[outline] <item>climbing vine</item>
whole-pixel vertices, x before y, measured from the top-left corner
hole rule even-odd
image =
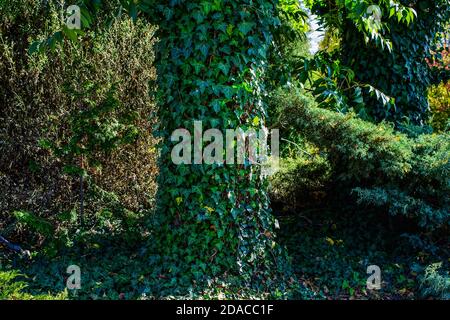
[[[202,121],[204,129],[215,128],[223,132],[227,129],[258,129],[265,120],[266,110],[262,101],[264,89],[264,76],[267,66],[266,61],[272,38],[271,29],[278,24],[275,2],[265,0],[215,1],[169,1],[161,3],[159,7],[164,18],[160,24],[159,91],[160,100],[159,117],[161,124],[160,131],[162,138],[159,185],[164,187],[159,189],[160,244],[167,259],[172,273],[191,274],[197,279],[228,273],[241,276],[248,284],[261,279],[268,285],[277,278],[275,270],[282,271],[282,261],[274,232],[274,219],[270,213],[266,182],[261,176],[260,168],[255,165],[212,164],[174,165],[171,159],[171,149],[177,142],[170,142],[171,132],[178,128],[186,128],[194,137],[193,120]]]
[[[248,0],[234,1],[206,0],[188,1],[182,0],[160,1],[143,0],[139,1],[121,1],[121,8],[111,8],[99,2],[93,4],[86,1],[80,1],[83,28],[91,28],[100,22],[94,17],[101,11],[106,12],[105,16],[113,17],[125,12],[134,19],[142,17],[158,24],[159,47],[157,60],[158,80],[159,123],[156,131],[161,139],[159,167],[159,188],[157,198],[157,233],[152,241],[156,245],[158,256],[162,258],[162,277],[189,284],[192,279],[201,280],[227,275],[237,276],[249,285],[269,286],[283,278],[288,278],[287,270],[288,262],[283,250],[277,245],[275,234],[275,220],[270,211],[267,190],[268,184],[262,175],[260,166],[247,164],[174,164],[171,158],[171,152],[176,143],[171,140],[173,130],[185,128],[195,137],[194,121],[202,121],[203,130],[215,128],[223,132],[228,129],[258,130],[265,124],[266,108],[263,102],[270,50],[274,40],[273,36],[282,25],[281,19],[290,19],[291,31],[299,32],[302,23],[297,24],[292,17],[305,17],[293,1],[283,1],[278,7],[278,1],[264,0]],[[64,28],[45,41],[32,44],[32,52],[54,47],[58,43],[80,36]],[[204,143],[193,147],[202,149]]]

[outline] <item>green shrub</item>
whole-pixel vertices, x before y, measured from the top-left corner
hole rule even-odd
[[[450,203],[449,197],[450,191],[450,168],[449,161],[450,143],[449,134],[420,135],[414,139],[394,130],[389,124],[383,123],[376,125],[362,120],[351,114],[344,115],[331,111],[305,105],[302,100],[295,95],[282,94],[274,98],[274,105],[287,105],[279,122],[284,130],[294,130],[308,141],[318,147],[326,156],[331,168],[331,179],[333,187],[341,193],[347,191],[356,195],[360,204],[373,205],[387,209],[392,214],[400,214],[413,218],[423,227],[433,228],[447,225],[449,221]]]
[[[155,110],[155,104],[150,94],[156,74],[153,64],[154,60],[155,28],[151,25],[139,20],[134,23],[129,19],[114,19],[107,30],[93,30],[86,33],[81,41],[40,54],[30,56],[28,49],[33,40],[45,38],[60,26],[60,5],[58,1],[37,1],[28,0],[19,2],[4,1],[0,3],[0,119],[2,125],[0,129],[0,227],[9,237],[18,242],[33,242],[30,238],[24,239],[28,234],[26,228],[17,228],[11,213],[17,210],[32,212],[36,217],[45,219],[55,228],[70,225],[76,228],[80,218],[61,220],[62,215],[79,212],[80,180],[67,173],[77,173],[81,163],[80,148],[85,138],[90,138],[89,154],[91,162],[84,165],[84,170],[90,178],[85,180],[86,189],[84,214],[92,220],[96,220],[96,213],[104,209],[108,204],[95,198],[98,193],[90,190],[94,185],[108,193],[114,193],[123,207],[128,211],[139,212],[153,208],[157,174],[155,140],[152,135],[152,127],[157,120],[152,115]],[[103,107],[114,106],[106,112],[94,113]],[[87,128],[95,128],[96,132],[85,132]]]
[[[310,156],[302,154],[295,158],[283,158],[280,162],[280,171],[275,174],[271,179],[270,196],[273,203],[279,203],[283,204],[285,209],[295,209],[306,204],[313,202],[313,200],[320,200],[325,195],[325,191],[330,180],[331,169],[328,160],[317,153]]]

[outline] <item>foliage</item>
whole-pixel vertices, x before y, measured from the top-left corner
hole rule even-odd
[[[272,28],[273,44],[269,51],[267,76],[265,81],[267,90],[272,90],[288,84],[295,78],[292,74],[292,66],[298,56],[309,56],[309,44],[307,40],[306,33],[309,29],[308,20],[308,16],[305,10],[301,6],[299,1],[293,0],[281,0],[277,2],[277,10],[280,24]]]
[[[45,295],[33,295],[22,291],[27,287],[26,282],[15,280],[22,275],[15,271],[0,271],[0,300],[62,300],[67,299],[67,292],[63,292],[55,296],[49,294]]]
[[[447,248],[441,244],[433,247],[418,246],[419,239],[412,241],[404,236],[405,228],[398,226],[393,229],[388,219],[383,219],[376,210],[360,209],[348,203],[323,202],[310,203],[305,207],[279,217],[281,230],[280,241],[286,244],[293,259],[293,265],[300,281],[313,291],[329,299],[385,300],[412,299],[424,298],[420,288],[427,288],[422,283],[425,266],[435,261],[442,261],[441,273],[443,276],[448,267],[447,257],[449,253]],[[371,264],[381,267],[381,290],[369,290],[365,282],[368,278],[367,269]],[[426,298],[443,299],[437,295],[431,295]]]
[[[270,195],[273,205],[282,204],[284,210],[294,210],[304,206],[310,203],[321,199],[327,189],[327,185],[330,181],[331,168],[329,163],[326,158],[320,155],[317,148],[308,145],[303,147],[307,150],[308,154],[302,153],[295,158],[282,158],[280,165],[280,170],[271,179]]]
[[[391,53],[378,48],[370,47],[363,53],[357,50],[363,45],[363,39],[349,27],[344,36],[345,41],[341,47],[341,58],[344,64],[350,65],[355,72],[358,80],[369,83],[391,97],[395,98],[395,104],[383,105],[365,93],[365,97],[369,118],[378,121],[385,119],[399,123],[404,122],[407,118],[412,124],[423,125],[428,116],[429,105],[427,99],[427,90],[430,85],[442,81],[441,75],[427,65],[425,58],[431,57],[435,37],[445,26],[449,18],[450,10],[448,1],[403,1],[408,5],[415,8],[418,17],[406,28],[394,20],[388,23],[392,39],[393,48]]]
[[[338,49],[340,45],[340,40],[338,30],[328,29],[326,31],[325,29],[324,37],[320,43],[319,46],[320,51],[332,52]]]
[[[0,257],[4,269],[18,268],[31,280],[27,291],[34,295],[39,295],[45,292],[50,292],[54,295],[61,291],[65,290],[66,267],[73,264],[79,265],[82,270],[82,285],[80,290],[68,290],[67,297],[71,299],[92,300],[114,300],[195,299],[281,299],[285,298],[285,292],[274,290],[260,290],[253,288],[242,287],[242,280],[238,277],[230,277],[226,280],[217,278],[212,278],[204,283],[181,283],[175,287],[173,278],[167,277],[157,272],[163,271],[159,259],[148,258],[148,253],[152,250],[146,242],[150,238],[141,236],[125,241],[122,234],[109,235],[105,234],[96,234],[73,246],[60,251],[58,255],[50,259],[45,255],[33,256],[31,260],[20,259],[16,257],[9,260]]]
[[[432,116],[430,125],[438,132],[441,132],[449,129],[450,109],[450,81],[446,84],[442,84],[435,86],[431,87],[428,92],[428,97],[430,105]]]
[[[13,214],[19,223],[27,226],[31,228],[37,232],[47,237],[49,237],[53,236],[54,232],[52,225],[42,218],[36,216],[29,212],[23,211],[15,211]]]
[[[45,38],[60,26],[58,1],[26,1],[13,5],[6,1],[1,3],[0,35],[0,99],[2,106],[0,113],[2,125],[0,129],[0,231],[12,240],[33,246],[47,243],[52,237],[45,236],[23,220],[19,222],[11,213],[15,211],[27,212],[51,224],[65,244],[70,230],[70,242],[76,238],[75,233],[79,227],[79,179],[75,179],[68,172],[79,174],[83,157],[83,170],[89,177],[84,180],[85,188],[84,211],[86,226],[100,232],[115,232],[119,229],[131,227],[137,219],[125,217],[135,214],[142,218],[153,207],[156,188],[156,141],[152,135],[152,127],[156,120],[154,114],[155,104],[149,92],[153,91],[156,76],[154,66],[154,27],[141,21],[132,22],[127,18],[113,20],[108,30],[85,31],[82,42],[74,42],[30,57],[28,49],[32,40]],[[100,216],[107,211],[113,214],[111,225],[101,221]]]
[[[447,298],[448,281],[449,167],[450,142],[448,133],[434,134],[422,123],[425,118],[424,88],[431,82],[446,80],[448,67],[441,65],[442,51],[432,58],[430,50],[448,10],[444,1],[308,0],[307,4],[318,14],[330,36],[339,46],[310,57],[304,35],[308,29],[306,12],[296,0],[186,1],[125,0],[120,2],[80,0],[73,1],[82,8],[82,30],[69,30],[58,16],[64,5],[58,1],[24,1],[18,4],[6,0],[0,3],[0,104],[6,106],[0,112],[0,121],[6,125],[0,129],[0,227],[3,232],[36,247],[29,260],[1,251],[0,263],[5,271],[19,269],[31,279],[26,285],[15,271],[0,272],[0,298],[149,299],[233,299],[338,298],[417,298],[420,289],[425,297]],[[171,158],[173,129],[185,128],[194,133],[193,120],[202,120],[204,129],[260,129],[261,125],[282,129],[281,170],[267,182],[257,165],[174,165]],[[83,288],[66,294],[63,278],[68,264],[83,266]],[[366,267],[371,264],[383,265],[383,289],[378,293],[365,290]],[[149,23],[157,22],[159,42],[157,54],[158,88],[156,93],[153,46],[155,30]],[[156,159],[159,155],[159,185],[156,216],[152,214],[155,189]],[[393,120],[400,133],[389,122],[376,125],[360,119]],[[421,278],[422,266],[441,260],[443,265],[429,267]],[[153,123],[160,138],[159,147],[151,134]],[[280,90],[268,91],[287,84],[290,96]],[[270,197],[279,216],[275,218],[269,205]],[[422,13],[438,12],[434,21]],[[88,216],[80,224],[82,207]],[[204,142],[193,147],[202,149]]]
[[[136,112],[124,109],[120,102],[115,96],[115,89],[111,88],[102,101],[98,102],[92,99],[92,91],[100,90],[93,87],[89,84],[85,84],[87,90],[80,93],[74,94],[74,100],[78,100],[82,106],[79,110],[75,110],[68,120],[69,124],[69,133],[65,140],[67,141],[59,141],[59,145],[55,145],[52,141],[40,141],[40,145],[44,148],[48,148],[56,157],[63,159],[68,164],[64,167],[64,171],[70,174],[77,173],[85,174],[83,161],[86,157],[87,165],[97,167],[101,164],[95,155],[102,154],[110,155],[113,150],[125,144],[131,144],[135,142],[139,133],[138,129],[134,124],[138,116]],[[75,162],[81,160],[81,168]]]
[[[216,128],[220,130],[241,128],[245,130],[252,128],[256,129],[265,123],[266,110],[262,100],[264,93],[264,79],[271,40],[271,29],[279,23],[273,2],[264,0],[246,1],[185,1],[164,3],[159,7],[165,19],[160,25],[160,56],[158,65],[160,106],[159,110],[160,130],[164,142],[161,146],[160,173],[159,182],[165,186],[159,190],[159,205],[158,210],[160,214],[159,243],[169,265],[164,274],[171,277],[178,276],[179,282],[185,282],[192,278],[200,280],[225,274],[238,275],[248,287],[260,289],[277,285],[288,276],[285,258],[276,242],[274,231],[274,219],[270,213],[267,192],[267,182],[260,178],[260,167],[253,165],[174,165],[171,159],[171,150],[174,143],[170,141],[170,135],[176,128],[185,128],[193,133],[193,120],[202,120],[205,127]]]
[[[192,132],[193,120],[200,120],[216,129],[240,128],[245,130],[264,125],[266,112],[262,99],[264,95],[264,78],[274,31],[281,26],[279,8],[283,9],[286,17],[302,16],[302,10],[295,9],[294,2],[285,1],[280,8],[272,1],[246,1],[237,2],[227,1],[160,1],[124,1],[130,16],[135,19],[140,15],[152,20],[158,16],[160,47],[158,59],[159,134],[162,139],[159,169],[159,183],[165,187],[159,189],[158,202],[159,223],[158,238],[167,267],[165,271],[171,273],[172,277],[179,275],[179,282],[189,282],[191,278],[203,280],[208,277],[231,272],[240,274],[248,285],[256,279],[259,285],[264,284],[269,286],[285,277],[284,266],[287,261],[276,244],[273,230],[274,220],[270,213],[266,188],[268,183],[260,177],[260,168],[256,166],[228,166],[212,165],[176,166],[171,162],[170,153],[173,143],[169,138],[172,131],[179,128],[187,128]],[[49,43],[65,43],[64,38],[72,38],[63,31],[54,33],[30,49],[42,48],[49,49]],[[118,8],[90,7],[86,1],[78,1],[90,18],[104,10],[115,13]],[[282,271],[276,277],[269,276],[276,269]],[[292,28],[298,27],[291,19]]]
[[[342,22],[347,19],[363,37],[366,43],[370,42],[377,46],[390,49],[392,45],[390,41],[386,36],[386,30],[390,27],[387,23],[377,19],[383,12],[389,12],[389,18],[394,18],[399,22],[409,24],[417,14],[414,9],[403,4],[402,1],[383,0],[379,0],[375,2],[366,0],[347,1],[345,0],[306,0],[306,4],[311,8],[313,12],[318,14],[324,25],[330,29],[338,30],[342,31]],[[379,7],[373,7],[374,3]]]
[[[369,94],[387,106],[394,104],[394,99],[388,96],[381,91],[369,84],[357,81],[355,72],[349,66],[342,63],[335,52],[319,51],[313,58],[303,57],[294,63],[294,69],[297,73],[299,82],[314,96],[320,107],[323,107],[343,113],[354,111],[362,118],[367,118],[367,113],[366,106],[364,102],[363,90],[368,90]]]
[[[425,270],[425,273],[422,279],[421,287],[423,296],[428,298],[429,296],[436,297],[441,299],[450,300],[450,276],[448,272],[444,273],[440,270],[442,267],[442,263],[437,263],[429,265]]]
[[[403,134],[395,132],[393,128],[386,124],[375,125],[356,118],[352,114],[344,115],[314,107],[306,106],[295,97],[281,96],[277,104],[289,106],[285,109],[285,118],[280,122],[283,127],[301,132],[304,138],[318,147],[326,156],[331,165],[334,188],[353,190],[353,194],[357,196],[359,203],[386,207],[392,215],[403,215],[414,219],[423,227],[432,228],[448,226],[449,220],[449,157],[450,147],[448,134],[436,135],[420,135],[416,138],[409,138]]]
[[[428,97],[432,114],[431,124],[436,131],[443,131],[448,129],[450,114],[450,82],[448,81],[429,88]],[[436,70],[441,70],[446,71],[450,70],[450,53],[447,44],[444,43],[441,48],[437,50],[432,60],[427,60],[429,65]]]
[[[375,1],[320,1],[312,0],[307,2],[314,13],[318,15],[324,27],[340,39],[340,47],[333,52],[322,52],[312,61],[299,61],[297,71],[302,81],[310,79],[314,93],[328,107],[342,111],[355,110],[361,118],[377,122],[386,119],[399,125],[404,122],[410,122],[417,125],[424,125],[429,111],[426,93],[429,86],[448,78],[448,72],[429,67],[426,58],[431,59],[437,36],[446,28],[450,13],[448,1]],[[311,72],[315,73],[311,81]]]
[[[280,167],[278,172],[269,178],[270,184],[269,192],[272,205],[275,209],[286,211],[296,210],[310,203],[312,199],[320,200],[330,180],[330,176],[331,170],[329,162],[319,148],[309,142],[296,130],[289,126],[285,126],[283,122],[286,116],[286,106],[280,97],[286,94],[286,89],[279,88],[271,93],[268,98],[269,110],[268,126],[280,129]],[[307,108],[317,105],[313,98],[294,86],[290,86],[288,90],[297,97],[296,102]],[[281,209],[277,207],[281,205]]]

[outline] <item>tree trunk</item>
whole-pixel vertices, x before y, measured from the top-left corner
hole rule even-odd
[[[424,0],[420,2],[409,0],[404,3],[414,8],[418,15],[407,27],[404,22],[398,22],[396,18],[387,19],[387,13],[383,17],[383,21],[387,22],[389,29],[387,38],[391,39],[393,47],[392,52],[371,42],[366,44],[361,33],[349,19],[345,19],[342,30],[343,34],[343,39],[340,50],[342,63],[349,66],[355,71],[356,79],[363,83],[369,83],[389,96],[395,99],[396,107],[384,105],[381,100],[365,92],[365,102],[368,115],[376,122],[387,120],[398,124],[404,123],[406,118],[414,125],[424,125],[429,117],[429,104],[427,96],[428,87],[437,80],[432,70],[428,65],[426,59],[431,59],[431,51],[436,34],[445,30],[443,22],[448,20],[448,5],[442,1]]]
[[[184,127],[194,138],[194,121],[202,121],[203,131],[213,128],[219,129],[225,135],[225,129],[257,129],[265,120],[265,107],[262,101],[264,72],[267,66],[266,58],[271,40],[270,28],[275,24],[274,13],[276,9],[273,1],[262,0],[220,1],[181,1],[169,1],[161,6],[161,13],[164,17],[159,29],[160,45],[158,64],[159,84],[159,117],[161,124],[159,132],[162,137],[158,200],[158,213],[160,218],[159,243],[171,274],[183,273],[192,279],[200,279],[226,274],[234,274],[248,281],[266,278],[270,271],[273,275],[279,263],[280,250],[275,242],[273,230],[274,219],[270,212],[267,191],[267,184],[258,165],[214,164],[174,164],[171,158],[171,150],[179,141],[171,142],[171,135],[174,130]],[[201,149],[205,143],[191,147]]]

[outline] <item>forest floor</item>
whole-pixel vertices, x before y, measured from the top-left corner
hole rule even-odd
[[[434,259],[419,248],[415,248],[406,234],[399,236],[398,232],[390,230],[389,223],[380,223],[374,226],[374,219],[370,219],[368,212],[342,209],[313,208],[305,211],[300,215],[287,215],[279,217],[282,229],[280,233],[281,243],[285,243],[292,258],[295,271],[304,285],[328,299],[379,299],[390,300],[418,298],[420,283],[418,275],[423,265]],[[366,283],[369,275],[366,268],[371,265],[377,265],[381,271],[381,290],[369,290]]]
[[[392,233],[386,225],[381,224],[374,227],[366,212],[339,209],[338,215],[335,209],[313,208],[294,214],[279,214],[278,218],[281,228],[278,233],[280,243],[286,246],[293,261],[293,267],[301,284],[313,291],[319,299],[417,299],[420,285],[417,277],[420,266],[434,260],[419,248],[412,246],[407,236],[398,236],[398,231]],[[40,254],[30,260],[7,254],[0,255],[0,269],[16,269],[26,276],[30,293],[57,293],[64,291],[67,275],[66,270],[69,265],[79,265],[82,271],[82,289],[69,295],[72,299],[146,299],[163,298],[167,299],[182,298],[274,298],[274,293],[257,293],[224,284],[195,295],[184,290],[173,290],[175,280],[156,279],[149,269],[152,264],[146,248],[146,241],[125,242],[121,237],[106,237],[97,238],[83,247],[77,246],[59,251],[57,255],[51,257]],[[377,265],[381,268],[382,290],[368,290],[365,285],[368,277],[367,270],[368,265]]]

